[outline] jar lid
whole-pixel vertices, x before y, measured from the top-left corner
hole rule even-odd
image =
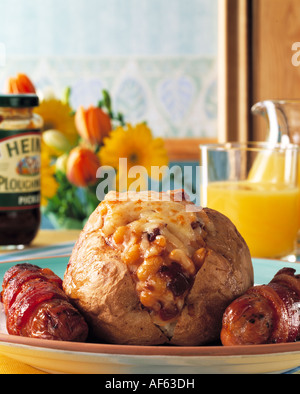
[[[18,108],[35,107],[39,105],[39,99],[37,95],[35,94],[1,94],[0,97],[0,107],[9,107]]]

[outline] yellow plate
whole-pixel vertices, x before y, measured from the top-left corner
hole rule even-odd
[[[77,343],[45,340],[6,335],[5,330],[4,312],[0,314],[0,353],[44,371],[56,373],[73,373],[77,374],[88,373],[113,374],[175,374],[242,373],[292,373],[300,369],[300,342],[295,343],[229,347],[215,346],[184,347],[168,346],[135,346],[86,343]],[[271,260],[254,259],[253,263],[256,283],[267,283],[279,269],[287,265],[296,269],[299,273],[300,265]],[[47,258],[31,260],[31,263],[44,267],[48,267],[62,277],[68,261],[68,257]],[[7,269],[15,263],[0,263],[0,278],[1,282]]]

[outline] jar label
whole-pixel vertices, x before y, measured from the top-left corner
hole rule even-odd
[[[41,175],[40,177],[41,161],[41,138],[40,131],[36,129],[20,130],[15,131],[5,130],[0,130],[0,210],[21,210],[39,207],[40,203]]]

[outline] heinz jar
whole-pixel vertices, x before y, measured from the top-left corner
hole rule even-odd
[[[0,96],[0,249],[19,249],[29,244],[35,237],[40,225],[40,204],[41,176],[40,172],[41,162],[41,130],[43,122],[41,117],[32,111],[39,103],[38,96],[34,94],[8,94]]]

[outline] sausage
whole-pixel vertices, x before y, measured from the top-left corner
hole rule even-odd
[[[75,307],[70,302],[67,296],[62,289],[62,280],[48,268],[41,268],[35,265],[24,263],[11,267],[4,275],[2,286],[1,299],[7,319],[7,330],[9,334],[14,335],[53,340],[72,341],[80,342],[86,340],[88,335],[88,327],[83,317]]]
[[[295,275],[295,270],[291,268],[282,268],[274,277],[268,285],[260,285],[251,287],[246,293],[235,300],[227,307],[223,316],[221,335],[220,335],[222,344],[226,346],[293,342],[300,339],[300,275]]]

